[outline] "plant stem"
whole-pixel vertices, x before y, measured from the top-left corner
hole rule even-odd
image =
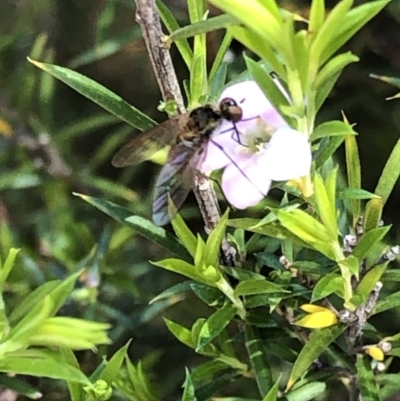
[[[164,36],[162,32],[160,19],[156,5],[155,0],[135,0],[137,8],[136,17],[137,22],[140,24],[143,36],[157,80],[164,101],[176,100],[178,112],[182,114],[186,112],[182,95],[169,51],[162,40]],[[215,228],[220,218],[220,212],[215,192],[210,183],[209,179],[198,171],[195,176],[194,191],[205,225],[205,230],[208,233]],[[234,259],[228,242],[225,237],[222,244],[222,262],[227,265],[234,266]]]

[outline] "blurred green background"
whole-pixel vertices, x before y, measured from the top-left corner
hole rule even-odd
[[[184,377],[184,366],[194,366],[200,358],[177,342],[165,327],[161,315],[188,326],[210,311],[195,297],[181,304],[177,298],[148,305],[152,298],[181,278],[150,265],[148,260],[158,260],[165,256],[165,251],[118,224],[71,193],[77,192],[107,199],[128,208],[134,213],[150,218],[152,186],[158,167],[150,163],[121,170],[114,169],[110,162],[113,154],[132,133],[131,128],[80,95],[29,64],[27,57],[72,68],[94,79],[157,120],[162,121],[166,117],[157,111],[160,95],[135,18],[134,0],[0,0],[0,254],[4,257],[11,246],[23,248],[18,265],[8,284],[6,295],[11,306],[45,280],[63,277],[82,266],[89,270],[75,292],[75,296],[63,310],[64,314],[111,322],[113,346],[99,351],[110,355],[132,337],[130,354],[133,361],[142,360],[154,383],[161,383],[161,399],[175,399]],[[357,124],[364,189],[373,191],[384,164],[400,133],[400,102],[384,100],[397,92],[394,88],[369,77],[369,73],[400,77],[400,1],[394,1],[346,46],[361,58],[360,62],[348,67],[320,113],[320,122],[340,118],[343,110],[351,123]],[[400,188],[398,185],[385,208],[385,223],[393,223],[392,241],[400,241]],[[62,384],[45,380],[29,379],[45,393],[45,400],[68,399]],[[245,49],[233,42],[229,80],[243,71],[242,53]],[[192,195],[183,212],[193,230],[203,231]],[[188,23],[185,0],[164,1],[182,25]],[[309,1],[287,0],[279,4],[304,16],[308,15]],[[85,371],[90,373],[102,358],[88,352],[78,355]],[[209,65],[219,47],[222,32],[208,34]],[[171,51],[180,81],[188,77],[188,72],[173,46]],[[243,378],[243,386],[229,390],[238,395],[248,386]],[[211,7],[211,16],[219,12]],[[328,8],[337,1],[327,1]],[[368,1],[354,1],[359,5]]]

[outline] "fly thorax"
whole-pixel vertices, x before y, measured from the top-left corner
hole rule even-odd
[[[204,134],[210,135],[220,124],[222,120],[221,117],[220,112],[210,105],[206,105],[195,109],[190,113],[189,128],[194,129]]]

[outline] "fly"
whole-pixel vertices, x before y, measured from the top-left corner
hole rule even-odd
[[[158,150],[166,146],[171,145],[166,164],[162,168],[156,180],[153,199],[153,220],[155,224],[161,226],[167,224],[171,217],[168,213],[168,197],[172,199],[177,211],[182,206],[190,191],[193,186],[195,172],[197,167],[205,157],[207,144],[213,132],[226,120],[232,122],[233,126],[242,119],[242,110],[237,104],[235,100],[230,98],[226,98],[220,101],[219,108],[209,104],[194,109],[189,113],[176,116],[138,135],[122,147],[115,155],[112,160],[113,167],[123,167],[140,163],[147,159]]]

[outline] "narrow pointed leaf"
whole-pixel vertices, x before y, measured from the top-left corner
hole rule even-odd
[[[381,198],[375,198],[370,200],[367,204],[365,208],[363,223],[364,232],[367,233],[372,230],[379,226],[381,219],[383,208],[383,202]]]
[[[218,310],[206,320],[201,329],[198,337],[198,341],[196,351],[200,350],[202,348],[206,345],[210,343],[214,338],[220,334],[231,321],[235,315],[237,311],[233,305],[229,304]]]
[[[323,0],[313,0],[311,5],[310,16],[310,20],[308,29],[311,34],[315,36],[321,27],[324,21],[325,17],[325,1]]]
[[[239,25],[239,21],[235,18],[228,14],[223,14],[218,16],[210,18],[209,19],[196,22],[190,25],[185,26],[175,30],[171,34],[168,38],[168,42],[174,42],[178,40],[186,39],[197,35],[206,33],[228,27],[232,25]]]
[[[383,171],[376,188],[375,193],[382,198],[383,205],[385,204],[393,189],[395,184],[399,178],[400,172],[400,140],[398,140],[389,157],[386,163]]]
[[[131,340],[130,340],[115,353],[107,363],[105,367],[100,376],[100,379],[104,380],[110,384],[117,378],[121,369],[126,356],[127,356],[128,347],[129,347]]]
[[[228,31],[227,30],[222,41],[218,49],[218,51],[213,62],[211,70],[208,79],[209,86],[210,86],[214,83],[214,79],[217,77],[217,73],[220,69],[223,60],[229,48],[232,41],[232,36],[230,32]]]
[[[156,262],[152,262],[153,265],[164,268],[165,269],[185,276],[193,280],[198,281],[202,283],[212,285],[212,283],[209,283],[198,271],[193,265],[182,260],[176,259],[165,259],[161,261]]]
[[[97,198],[75,193],[75,195],[80,197],[87,202],[119,222],[124,224],[133,229],[140,234],[151,241],[154,242],[168,250],[182,257],[187,258],[188,254],[186,250],[173,235],[170,234],[164,229],[155,225],[150,221],[138,216],[133,215],[130,211],[111,202]]]
[[[356,135],[355,131],[353,131],[350,125],[338,120],[339,121],[331,121],[321,124],[315,128],[310,137],[311,142],[324,137],[350,135]]]
[[[134,127],[142,131],[146,130],[154,126],[156,123],[140,111],[136,109],[113,92],[89,78],[81,74],[69,69],[55,65],[38,62],[28,59],[32,64],[49,73],[56,78],[60,80],[81,94]]]
[[[339,147],[345,139],[345,136],[335,136],[330,138],[329,138],[322,148],[318,150],[317,155],[316,153],[315,163],[316,169],[320,168],[335,152]]]
[[[255,373],[257,384],[261,397],[265,397],[272,388],[273,386],[271,367],[266,356],[267,354],[263,344],[259,329],[254,326],[247,324],[245,328],[245,344],[251,365]]]
[[[324,393],[326,389],[326,383],[318,382],[314,382],[312,383],[308,383],[288,393],[286,396],[287,401],[308,401],[318,399],[318,397]]]
[[[322,276],[320,280],[316,284],[313,290],[311,301],[313,303],[320,299],[324,298],[333,293],[337,293],[339,296],[343,297],[344,291],[344,281],[343,277],[339,275],[334,273],[330,273],[330,274]]]
[[[195,394],[195,390],[193,382],[190,374],[188,369],[186,369],[186,376],[185,381],[183,385],[184,391],[182,396],[181,401],[197,401],[197,398]]]
[[[345,140],[346,158],[347,175],[348,181],[348,186],[352,188],[361,189],[361,169],[358,148],[355,136],[348,135]],[[353,225],[356,223],[361,212],[361,207],[360,200],[354,198],[351,202],[353,221]]]
[[[189,347],[195,349],[196,345],[193,340],[192,337],[191,331],[184,327],[164,317],[164,321],[167,326],[167,327],[172,334],[181,342]]]
[[[379,300],[378,301],[373,311],[373,314],[377,314],[400,306],[400,291],[398,291],[383,298]]]
[[[69,382],[81,383],[86,385],[90,384],[89,379],[78,369],[65,363],[61,363],[50,357],[34,358],[36,357],[21,357],[8,355],[7,358],[0,361],[0,371],[6,373],[26,375],[38,377],[45,377],[55,379],[60,379]]]
[[[330,199],[327,192],[323,181],[321,176],[316,172],[314,179],[314,188],[315,198],[318,210],[319,215],[325,228],[332,240],[336,240],[338,235],[338,229],[336,219],[336,210],[335,199]]]
[[[375,287],[377,283],[381,278],[385,271],[389,262],[389,261],[378,265],[369,270],[363,278],[357,287],[355,293],[354,298],[351,299],[351,303],[358,306],[365,302],[368,298],[372,291]]]
[[[278,399],[279,386],[281,377],[281,373],[275,383],[265,396],[262,401],[277,401]]]
[[[229,209],[227,210],[218,222],[217,226],[213,229],[206,241],[205,256],[205,262],[207,266],[211,265],[212,266],[217,266],[219,263],[219,256],[221,244],[224,237],[228,219]]]
[[[384,227],[378,227],[371,230],[365,233],[361,238],[357,244],[353,251],[353,255],[360,260],[366,258],[373,247],[383,239],[388,232],[392,226],[386,226]]]
[[[265,280],[257,280],[251,279],[244,281],[240,282],[235,289],[235,295],[240,296],[260,294],[282,292],[291,292],[287,291],[279,285],[269,281]]]
[[[303,375],[311,365],[338,336],[345,330],[346,326],[342,325],[336,325],[324,329],[313,331],[310,336],[308,341],[301,350],[295,362],[287,385],[287,389],[291,388],[296,381],[303,376]]]

